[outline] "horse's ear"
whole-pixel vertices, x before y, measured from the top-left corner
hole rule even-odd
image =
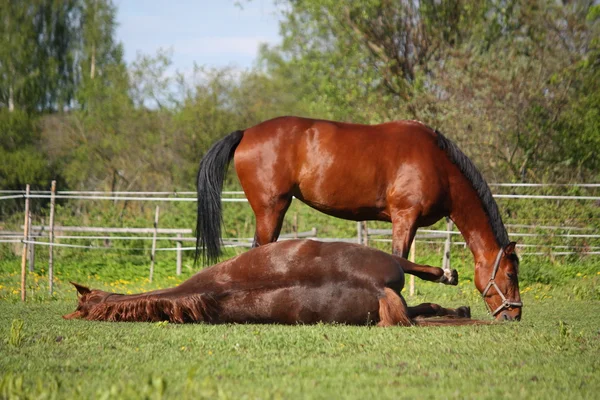
[[[514,242],[510,242],[509,244],[505,246],[504,251],[505,255],[510,255],[515,253],[516,245],[518,243]]]
[[[77,290],[79,294],[84,295],[92,292],[91,291],[89,288],[71,281],[70,283],[74,285]]]

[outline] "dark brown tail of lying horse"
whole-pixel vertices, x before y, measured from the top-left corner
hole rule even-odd
[[[195,259],[198,260],[199,252],[204,249],[202,261],[215,262],[220,254],[222,213],[221,194],[225,175],[236,148],[242,139],[244,131],[235,131],[213,145],[206,154],[201,161],[197,178],[197,213],[196,236],[196,252]]]

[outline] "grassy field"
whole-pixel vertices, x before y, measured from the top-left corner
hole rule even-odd
[[[366,398],[598,398],[600,383],[600,257],[577,255],[559,258],[523,256],[519,278],[524,307],[522,322],[473,327],[379,328],[339,326],[196,325],[105,323],[63,320],[61,316],[75,309],[77,295],[68,280],[123,294],[174,286],[196,271],[190,252],[185,255],[182,276],[175,276],[174,252],[158,252],[154,283],[148,282],[149,242],[136,241],[114,242],[112,251],[56,249],[55,293],[49,297],[46,270],[47,248],[36,248],[36,272],[28,275],[26,305],[19,301],[20,246],[0,245],[0,398]],[[407,298],[410,305],[426,301],[452,307],[469,304],[475,318],[490,319],[473,284],[473,258],[469,251],[455,245],[452,250],[452,267],[459,269],[460,283],[456,288],[417,281],[417,294]],[[528,208],[517,202],[511,204],[508,223],[564,224],[597,223],[600,208],[554,203]],[[155,211],[151,206],[136,211],[107,205],[105,209],[92,207],[84,212],[59,207],[59,224],[78,226],[150,226]],[[290,232],[292,216],[297,213],[300,231],[319,226],[319,237],[356,237],[356,223],[329,218],[294,202],[286,218],[283,232]],[[254,221],[246,204],[230,203],[225,209],[224,237],[248,237],[253,235]],[[194,206],[187,203],[161,208],[161,227],[188,227],[194,219]],[[416,262],[441,265],[441,245],[418,244]],[[565,244],[561,237],[549,235],[538,240],[543,246]],[[569,245],[589,246],[598,244],[585,239],[571,239]],[[15,217],[5,228],[17,230],[23,219]],[[390,252],[389,243],[372,241],[373,245]],[[552,222],[558,214],[570,217],[569,222]],[[102,241],[74,241],[74,243],[102,246]],[[368,226],[390,228],[390,224],[374,223]],[[158,247],[171,247],[174,243],[164,241]],[[227,258],[242,250],[229,250]],[[435,227],[444,229],[443,220]]]
[[[302,326],[228,325],[179,325],[160,323],[109,323],[62,320],[61,315],[73,311],[76,303],[75,292],[66,281],[73,278],[110,290],[129,292],[174,285],[189,275],[191,270],[181,277],[168,275],[165,264],[157,266],[157,280],[151,285],[144,278],[147,266],[133,264],[118,270],[107,258],[89,266],[95,274],[85,269],[65,268],[57,280],[57,290],[53,298],[47,295],[44,274],[31,274],[28,286],[29,301],[23,305],[18,299],[18,260],[0,263],[0,398],[363,398],[367,397],[399,398],[595,398],[600,391],[600,304],[598,300],[599,272],[592,269],[557,286],[537,283],[522,283],[524,314],[522,322],[473,327],[385,328],[332,325]],[[489,319],[465,268],[458,288],[417,281],[418,294],[408,302],[434,301],[448,306],[471,305],[475,318]]]

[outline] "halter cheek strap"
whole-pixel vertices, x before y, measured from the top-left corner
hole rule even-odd
[[[502,300],[502,304],[493,311],[486,301],[486,304],[490,312],[494,317],[501,311],[508,308],[513,307],[522,307],[522,302],[518,302],[507,299],[500,289],[495,280],[496,275],[499,268],[500,261],[502,257],[503,249],[501,248],[498,253],[494,265],[493,270],[487,285],[483,291],[482,296],[484,300],[491,287],[494,287]]]

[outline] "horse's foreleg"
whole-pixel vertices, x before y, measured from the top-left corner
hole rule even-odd
[[[252,247],[255,247],[276,241],[280,233],[282,226],[285,214],[291,203],[291,197],[282,197],[267,203],[269,204],[259,207],[254,207],[256,220],[256,227],[254,241]]]
[[[466,306],[463,306],[456,309],[449,308],[445,308],[437,304],[431,303],[424,303],[412,307],[408,307],[408,314],[411,319],[417,317],[425,317],[448,316],[463,318],[470,318],[470,308]]]
[[[419,213],[412,209],[406,211],[396,212],[392,213],[392,253],[403,258],[407,258],[410,248],[412,242],[416,233],[417,228],[416,221]]]
[[[411,262],[405,259],[401,259],[400,261],[404,272],[416,276],[420,279],[433,282],[437,282],[449,285],[458,285],[458,274],[455,269],[449,270],[445,270],[441,268],[417,264]]]

